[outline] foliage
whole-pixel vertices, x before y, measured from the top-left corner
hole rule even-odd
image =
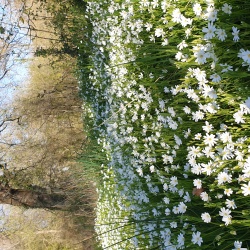
[[[99,192],[96,228],[103,249],[246,249],[250,247],[250,241],[248,202],[250,193],[249,158],[249,122],[250,106],[249,79],[250,55],[248,38],[250,25],[249,12],[249,2],[232,0],[224,1],[176,1],[172,0],[136,1],[94,1],[88,1],[87,14],[92,27],[88,45],[93,50],[90,56],[89,79],[82,82],[94,121],[93,127],[99,136],[98,141],[107,155],[108,162],[103,173],[103,185]]]
[[[38,0],[37,3],[39,7],[31,12],[28,6],[26,11],[28,16],[31,20],[41,19],[54,31],[56,35],[56,39],[51,39],[50,42],[51,42],[49,47],[43,46],[36,48],[35,55],[40,56],[54,55],[59,56],[67,54],[73,57],[77,57],[79,53],[83,53],[84,45],[84,41],[86,40],[85,27],[87,25],[85,17],[85,7],[86,3],[83,1],[72,0],[64,1],[54,0],[50,1]],[[33,37],[39,36],[36,32],[36,28],[32,27],[33,31]],[[46,11],[46,16],[40,14],[41,9]]]
[[[73,61],[69,58],[65,61],[54,63],[53,68],[49,63],[50,59],[36,58],[30,67],[30,82],[21,87],[12,104],[13,109],[13,113],[16,117],[20,117],[20,123],[10,126],[1,136],[2,143],[0,144],[2,152],[6,152],[2,157],[2,161],[6,163],[10,171],[15,172],[15,176],[11,175],[9,184],[25,188],[23,184],[25,182],[26,187],[33,184],[45,187],[58,187],[61,173],[64,168],[69,168],[74,165],[83,145],[83,141],[85,137],[83,133],[81,112],[81,101],[78,95],[77,82],[72,73]]]
[[[18,219],[14,218],[13,224],[8,220],[8,226],[15,225],[13,232],[10,228],[4,232],[18,245],[17,249],[77,249],[94,248],[93,234],[94,208],[96,201],[95,181],[99,181],[99,165],[103,160],[102,152],[98,152],[99,158],[97,159],[92,150],[82,154],[82,148],[87,140],[82,128],[82,101],[78,94],[78,82],[74,74],[76,70],[76,57],[80,55],[86,58],[87,52],[84,41],[86,35],[81,31],[86,27],[85,12],[85,5],[83,1],[39,1],[21,0],[14,3],[22,6],[18,22],[13,23],[11,27],[15,27],[17,31],[24,30],[32,41],[30,48],[37,57],[26,59],[29,63],[29,81],[18,87],[18,92],[13,102],[8,108],[11,115],[3,120],[4,131],[1,135],[0,145],[2,154],[0,168],[1,189],[32,191],[38,189],[46,193],[63,193],[66,197],[67,212],[56,211],[57,215],[53,222],[62,222],[62,230],[52,229],[46,227],[41,231],[37,224],[39,219],[35,217],[33,221],[26,222],[23,214],[19,214]],[[63,223],[72,220],[74,225],[70,228],[66,227]],[[95,144],[91,143],[91,149],[99,149]],[[44,210],[36,210],[38,215],[43,214]],[[6,30],[1,29],[3,38],[6,34]],[[26,36],[27,42],[31,41]],[[93,178],[94,173],[97,177]]]

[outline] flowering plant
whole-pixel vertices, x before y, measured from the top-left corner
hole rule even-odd
[[[103,169],[103,184],[99,191],[99,200],[97,208],[96,230],[103,249],[244,249],[250,245],[250,236],[249,225],[250,218],[248,201],[250,193],[250,143],[249,132],[250,97],[249,85],[250,57],[248,36],[250,25],[250,18],[246,14],[250,7],[248,0],[243,0],[239,6],[235,0],[228,1],[198,0],[187,1],[165,0],[128,0],[122,1],[108,0],[88,1],[87,13],[92,26],[92,33],[89,38],[92,50],[89,80],[85,83],[91,96],[92,110],[99,137],[99,141],[106,153],[110,163]]]

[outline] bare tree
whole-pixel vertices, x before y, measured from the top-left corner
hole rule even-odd
[[[19,88],[19,94],[14,97],[11,103],[0,110],[0,163],[5,167],[0,168],[0,203],[31,207],[56,208],[65,207],[65,194],[60,187],[67,185],[67,181],[63,173],[64,169],[70,168],[76,164],[76,158],[81,149],[82,144],[85,138],[82,131],[81,108],[81,101],[78,95],[77,81],[71,73],[76,60],[65,54],[64,61],[57,60],[52,66],[50,62],[51,58],[33,58],[29,68],[29,81]],[[41,45],[50,46],[50,41],[59,41],[56,33],[52,26],[46,27],[52,16],[41,8],[42,1],[21,0],[17,1],[7,0],[0,0],[1,4],[0,18],[1,22],[0,31],[0,88],[8,88],[7,79],[11,79],[10,74],[17,62],[24,59],[26,55]],[[57,47],[60,48],[60,42]]]
[[[28,29],[22,29],[20,23],[22,23],[23,18],[22,17],[25,9],[23,4],[16,5],[14,1],[8,0],[1,0],[0,3],[0,55],[0,84],[1,84],[0,88],[6,87],[10,81],[5,80],[10,79],[11,71],[13,71],[14,65],[18,64],[20,60],[24,59],[29,52],[28,50],[30,42],[28,35]]]

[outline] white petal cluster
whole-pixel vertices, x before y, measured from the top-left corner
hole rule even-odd
[[[139,0],[141,1],[89,0],[87,6],[87,16],[92,26],[90,41],[92,52],[90,57],[91,65],[86,91],[90,96],[91,108],[99,143],[107,157],[107,164],[103,168],[103,186],[99,191],[99,200],[97,205],[96,232],[103,248],[112,249],[183,249],[187,246],[191,249],[201,249],[208,237],[205,232],[208,226],[227,229],[233,224],[242,208],[241,199],[250,195],[250,155],[249,138],[243,134],[244,128],[248,128],[250,109],[250,99],[248,92],[242,97],[233,96],[230,90],[238,72],[250,69],[250,52],[246,47],[238,50],[241,39],[240,27],[235,24],[223,26],[223,17],[228,21],[233,14],[234,8],[228,3],[222,3],[217,7],[216,1]],[[238,49],[233,56],[229,48],[222,51],[218,49],[217,44],[225,48],[227,42]],[[241,250],[241,243],[232,239],[230,247]],[[222,60],[224,52],[227,57],[232,56],[230,60]],[[223,240],[218,239],[217,249]],[[217,244],[217,237],[212,244]]]

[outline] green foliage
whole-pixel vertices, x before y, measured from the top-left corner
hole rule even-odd
[[[85,17],[85,13],[86,3],[83,1],[71,0],[64,2],[57,0],[53,0],[48,2],[41,0],[40,3],[41,8],[45,8],[46,10],[51,16],[50,24],[54,30],[60,44],[58,44],[58,41],[51,41],[51,48],[38,48],[35,53],[35,55],[40,56],[54,55],[58,56],[66,54],[71,56],[76,57],[81,54],[86,53],[86,48],[84,47],[86,43],[87,31],[86,33],[87,26],[87,22]]]

